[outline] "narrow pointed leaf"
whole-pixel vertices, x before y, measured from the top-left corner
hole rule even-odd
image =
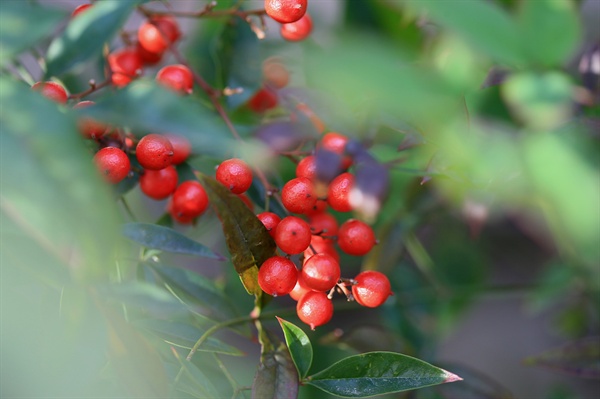
[[[142,223],[128,223],[123,226],[123,235],[128,238],[148,248],[157,249],[173,253],[177,253],[186,254],[215,259],[225,260],[220,254],[216,253],[207,247],[193,240],[171,228],[154,224]]]
[[[277,318],[284,333],[286,343],[293,361],[297,369],[300,378],[302,379],[307,375],[311,365],[313,357],[313,349],[309,339],[302,329],[301,329],[292,323],[278,317]]]
[[[577,376],[583,378],[600,379],[600,337],[587,337],[569,343],[563,346],[548,350],[538,355],[525,359],[525,364],[544,367],[566,374]]]
[[[307,383],[332,394],[344,397],[365,397],[414,389],[461,380],[458,376],[416,358],[392,352],[371,352],[363,354],[351,356],[341,360],[324,370],[308,378]]]
[[[190,378],[193,385],[199,389],[204,392],[205,397],[216,398],[220,396],[218,391],[207,376],[193,363],[182,358],[174,348],[172,348],[172,352],[182,367],[186,372]]]
[[[257,280],[258,269],[264,261],[275,254],[276,244],[264,226],[256,216],[236,195],[232,193],[223,185],[212,178],[200,174],[201,181],[208,194],[211,205],[215,210],[222,224],[224,234],[233,264],[241,279],[248,293],[257,295],[262,292]]]

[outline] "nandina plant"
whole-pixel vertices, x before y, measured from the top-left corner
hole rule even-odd
[[[3,342],[7,343],[1,396],[230,398],[365,397],[435,387],[443,397],[443,384],[462,380],[452,363],[438,367],[433,348],[483,286],[482,256],[462,230],[453,230],[439,240],[434,235],[456,217],[453,201],[476,202],[465,217],[474,237],[485,221],[487,199],[496,198],[506,210],[525,199],[548,194],[559,211],[548,213],[552,226],[564,226],[556,240],[570,250],[581,249],[573,257],[583,269],[593,254],[586,237],[595,233],[594,226],[577,212],[595,209],[582,199],[574,212],[557,191],[537,165],[547,157],[538,148],[559,154],[557,162],[574,159],[561,146],[539,134],[517,141],[499,135],[463,141],[456,139],[456,131],[485,132],[485,111],[472,119],[466,93],[481,85],[481,63],[492,62],[520,67],[495,101],[505,104],[503,126],[537,131],[561,128],[575,92],[563,74],[533,77],[520,71],[555,67],[568,53],[542,56],[535,47],[512,54],[509,45],[475,58],[477,44],[491,44],[474,33],[469,19],[456,31],[470,33],[476,45],[441,32],[434,40],[426,39],[425,19],[450,27],[468,11],[435,4],[423,9],[409,2],[388,9],[379,2],[345,2],[349,26],[366,16],[389,15],[404,23],[372,21],[387,44],[386,29],[413,33],[399,44],[423,53],[401,64],[390,47],[345,33],[318,35],[329,29],[317,0],[265,1],[263,6],[230,1],[181,3],[174,1],[104,1],[78,4],[69,10],[35,2],[10,2],[3,7],[2,44],[0,87],[2,134],[2,240]],[[576,170],[584,184],[598,177],[581,162]],[[572,217],[587,229],[584,235],[573,234]],[[551,99],[544,101],[545,92],[531,94],[538,87],[552,87]],[[505,11],[474,1],[490,15]],[[482,382],[465,378],[464,393]],[[538,6],[528,5],[520,18],[527,18]],[[523,163],[504,161],[519,152]],[[569,277],[587,285],[584,273]],[[362,6],[378,8],[374,13],[356,10]],[[458,48],[463,56],[446,60]],[[369,58],[355,55],[368,48]]]

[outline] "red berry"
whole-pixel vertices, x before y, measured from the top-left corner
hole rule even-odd
[[[260,267],[258,274],[258,282],[262,290],[268,294],[274,296],[278,296],[285,295],[291,292],[297,282],[298,272],[294,263],[290,260],[284,257],[278,256],[273,256],[265,261]]]
[[[304,294],[297,303],[297,315],[303,322],[309,325],[312,330],[319,326],[327,323],[331,318],[333,314],[333,305],[331,301],[324,292],[315,291],[311,291]]]
[[[139,141],[136,147],[136,157],[141,166],[146,169],[157,170],[163,169],[171,164],[174,151],[171,142],[164,136],[157,134],[148,134]]]
[[[108,55],[108,63],[112,74],[111,79],[113,84],[118,87],[123,87],[127,85],[140,74],[143,66],[143,62],[139,54],[135,48],[131,48],[127,47],[113,52]]]
[[[265,0],[265,10],[267,14],[276,21],[284,24],[297,21],[305,15],[307,8],[307,0]]]
[[[349,140],[346,136],[339,133],[334,132],[330,132],[323,135],[317,147],[325,149],[343,156],[342,165],[343,169],[347,169],[352,163],[352,158],[348,156],[344,156],[346,146]]]
[[[349,219],[340,226],[338,233],[338,244],[341,250],[350,255],[361,256],[368,253],[376,243],[375,235],[371,227],[367,224],[361,221],[354,219]]]
[[[94,161],[105,179],[109,182],[115,184],[126,178],[130,171],[130,161],[126,154],[121,149],[113,147],[105,147],[97,152],[94,157]]]
[[[246,194],[247,193],[243,193],[241,194],[236,194],[249,209],[253,212],[254,212],[254,205],[252,201]]]
[[[84,11],[88,9],[93,5],[91,4],[81,4],[74,9],[71,15],[71,18],[73,18],[78,15]]]
[[[92,139],[96,139],[102,136],[105,132],[108,126],[88,117],[81,117],[78,123],[78,127],[81,133],[84,137]],[[73,106],[73,109],[78,109],[85,108],[96,104],[92,101],[82,101]]]
[[[64,104],[67,102],[68,96],[66,91],[64,87],[57,83],[52,81],[45,82],[38,82],[34,84],[31,88],[36,91],[39,91],[42,95],[51,100],[55,102]]]
[[[304,158],[297,164],[296,171],[296,177],[304,177],[309,179],[314,180],[316,176],[316,164],[314,155],[309,155]]]
[[[234,158],[223,161],[217,168],[216,173],[216,180],[226,186],[232,193],[239,194],[243,193],[249,189],[252,183],[253,176],[252,171],[248,165],[243,160]]]
[[[171,89],[184,94],[191,94],[192,92],[194,80],[193,75],[190,69],[184,65],[178,64],[170,65],[164,67],[157,73],[156,78],[158,82]]]
[[[307,38],[310,34],[312,30],[312,20],[307,12],[304,16],[297,21],[290,23],[286,23],[282,24],[280,29],[280,33],[283,38],[288,41],[301,41]]]
[[[161,200],[166,198],[174,192],[177,186],[178,180],[178,175],[176,169],[171,165],[160,170],[145,170],[139,180],[141,191],[149,197],[157,200]]]
[[[310,225],[306,221],[294,216],[287,216],[280,221],[275,231],[275,236],[274,238],[277,245],[282,251],[288,254],[298,254],[307,249],[311,241]]]
[[[365,271],[358,274],[355,279],[357,284],[352,285],[352,293],[355,299],[360,305],[373,308],[382,305],[392,293],[391,292],[391,286],[388,278],[383,273],[376,271]]]
[[[162,54],[167,48],[171,44],[177,41],[181,35],[177,21],[171,16],[164,15],[154,17],[140,26],[138,30],[138,40],[141,46],[148,52]]]
[[[337,250],[335,249],[333,240],[321,237],[322,236],[313,235],[309,246],[304,252],[304,262],[308,261],[312,256],[318,253],[325,253],[331,256],[339,263],[340,261],[340,256]]]
[[[170,207],[170,212],[174,219],[182,223],[188,223],[205,212],[208,206],[209,200],[207,195],[204,189],[200,183],[196,181],[191,180],[184,182],[177,187],[172,196]]]
[[[317,198],[312,181],[304,177],[300,177],[289,180],[283,187],[281,193],[281,199],[283,204],[287,210],[293,213],[306,213],[312,210],[312,209],[316,204]]]
[[[164,136],[171,142],[173,149],[174,154],[171,161],[173,165],[177,165],[185,162],[191,153],[191,145],[189,141],[186,137],[174,134],[165,134]]]
[[[310,216],[317,214],[324,213],[327,209],[327,201],[322,199],[317,199],[316,203],[312,206],[313,207],[306,212],[305,211],[305,215]]]
[[[262,113],[277,106],[278,100],[276,93],[269,89],[265,88],[260,88],[248,102],[248,107],[256,113]]]
[[[302,277],[302,273],[298,273],[298,276],[297,281],[294,287],[290,293],[289,292],[290,297],[296,301],[298,301],[305,293],[313,291],[312,290],[312,289],[306,285]]]
[[[309,225],[310,225],[312,234],[321,234],[325,236],[336,236],[338,233],[338,223],[335,217],[329,213],[323,212],[319,213],[313,214],[309,216]]]
[[[354,183],[354,176],[346,171],[338,176],[328,185],[327,202],[330,207],[339,212],[348,212],[353,209],[349,200],[350,192]]]
[[[330,255],[326,253],[317,253],[304,262],[301,273],[302,273],[302,277],[307,286],[316,291],[328,291],[336,285],[341,276],[341,271],[339,263]]]
[[[147,50],[138,42],[136,44],[136,49],[143,63],[147,65],[154,65],[161,61],[162,57],[163,57],[163,53],[157,53],[151,52]]]
[[[279,61],[275,58],[268,58],[263,64],[263,74],[264,80],[266,85],[275,89],[280,89],[288,85],[290,77],[287,69],[283,63]]]
[[[269,233],[274,239],[275,236],[275,231],[277,226],[282,219],[276,214],[271,212],[263,212],[257,215],[258,218],[263,224]]]

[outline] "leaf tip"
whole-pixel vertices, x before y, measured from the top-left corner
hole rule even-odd
[[[444,374],[444,378],[443,383],[449,383],[458,381],[462,381],[464,379],[459,376],[455,374],[449,372],[445,370],[443,370]]]

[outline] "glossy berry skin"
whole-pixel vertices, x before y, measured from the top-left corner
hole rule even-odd
[[[298,273],[298,276],[297,281],[294,287],[290,293],[289,292],[290,297],[296,301],[300,300],[300,299],[305,293],[313,291],[311,288],[306,285],[302,277],[302,273]]]
[[[354,184],[354,176],[347,172],[338,175],[334,180],[332,180],[328,187],[327,202],[330,207],[339,212],[348,212],[353,209],[349,201],[350,192]]]
[[[141,176],[139,181],[141,190],[144,194],[151,198],[158,200],[165,199],[175,191],[178,181],[178,175],[176,169],[171,165],[167,167],[159,170],[145,170]]]
[[[129,173],[131,168],[129,159],[125,153],[121,149],[113,147],[105,147],[97,152],[94,157],[94,161],[106,181],[115,184],[124,179]]]
[[[174,219],[181,223],[189,223],[195,218],[204,213],[208,206],[209,202],[208,196],[200,183],[194,180],[190,180],[182,183],[177,187],[171,198],[170,212]]]
[[[309,155],[304,158],[297,164],[296,169],[296,177],[302,177],[307,178],[310,180],[314,180],[316,176],[316,164],[314,155]]]
[[[166,87],[182,94],[191,94],[193,90],[193,75],[190,69],[184,65],[176,64],[174,65],[169,65],[164,67],[157,73],[156,78],[157,81]]]
[[[137,50],[133,47],[127,47],[113,52],[108,55],[108,63],[112,74],[111,79],[114,86],[123,87],[127,85],[140,74],[143,67],[143,62]]]
[[[257,217],[262,223],[273,238],[275,237],[276,226],[280,223],[281,219],[278,215],[272,212],[263,212],[259,214],[258,213]]]
[[[316,204],[317,198],[312,181],[304,177],[300,177],[289,180],[284,186],[281,191],[281,199],[284,206],[289,212],[303,214],[309,212]]]
[[[326,253],[317,253],[305,261],[301,271],[303,280],[307,286],[316,291],[328,291],[336,285],[341,276],[341,271],[339,263],[330,255]]]
[[[150,52],[143,47],[138,41],[136,44],[136,50],[144,65],[154,65],[161,61],[163,57],[163,53],[156,53]]]
[[[71,18],[73,18],[88,9],[93,5],[91,4],[81,4],[74,9],[71,15]]]
[[[169,45],[175,42],[180,38],[181,34],[177,21],[171,16],[164,15],[154,17],[140,26],[138,30],[138,40],[141,46],[150,53],[156,53],[161,54],[167,49]]]
[[[45,97],[53,101],[59,103],[64,104],[68,101],[68,96],[66,91],[64,87],[57,83],[52,81],[47,81],[45,82],[38,82],[31,86],[32,90],[38,91]]]
[[[259,114],[263,113],[268,110],[276,107],[278,102],[277,94],[273,91],[267,88],[260,88],[248,102],[248,107],[254,112]]]
[[[216,173],[216,180],[226,186],[232,193],[239,194],[243,193],[249,189],[252,183],[253,175],[251,168],[242,160],[237,158],[234,158],[223,161],[217,168]]]
[[[338,235],[338,223],[335,217],[329,213],[325,212],[309,215],[309,225],[310,225],[312,234],[321,234],[329,237]]]
[[[296,308],[298,317],[305,323],[309,325],[312,330],[319,326],[326,324],[331,318],[333,314],[333,305],[331,301],[324,292],[315,291],[311,291],[304,294],[297,303],[297,308]]]
[[[276,21],[283,24],[297,21],[305,15],[307,8],[307,0],[265,0],[265,10],[267,14]]]
[[[336,132],[327,132],[321,139],[317,147],[328,150],[343,156],[342,162],[342,168],[347,169],[352,163],[352,158],[348,156],[344,156],[346,146],[349,140],[346,136]]]
[[[296,41],[301,41],[305,39],[309,36],[312,31],[312,19],[307,12],[304,16],[297,21],[290,23],[281,24],[280,33],[284,40],[295,42]]]
[[[277,245],[282,251],[288,254],[298,254],[307,249],[311,241],[310,225],[307,222],[295,216],[287,216],[280,221],[275,231],[275,236],[274,238]]]
[[[297,269],[294,263],[290,260],[284,257],[278,256],[274,256],[267,259],[261,266],[258,273],[258,282],[262,290],[269,295],[276,296],[286,295],[290,293],[296,284],[298,275]]]
[[[136,147],[136,157],[141,166],[146,169],[157,170],[163,169],[171,164],[174,152],[171,142],[164,136],[157,134],[148,134],[139,141]]]
[[[174,134],[165,134],[164,136],[171,142],[173,149],[173,156],[171,162],[172,164],[177,165],[185,162],[191,153],[191,144],[186,137]]]
[[[334,258],[336,262],[340,263],[340,256],[334,245],[334,240],[325,238],[313,234],[309,247],[303,252],[304,258],[304,262],[306,262],[314,255],[318,253],[325,253],[329,255]]]
[[[376,271],[365,271],[358,274],[355,279],[357,283],[352,286],[352,293],[356,301],[363,306],[373,308],[382,305],[392,293],[389,279],[383,273]]]
[[[349,219],[340,226],[338,232],[338,245],[342,251],[350,255],[361,256],[368,253],[376,243],[375,235],[371,227],[367,224],[361,221],[354,219]]]
[[[78,127],[82,135],[86,138],[92,139],[96,139],[102,136],[108,127],[104,124],[87,117],[81,117],[78,123]],[[85,108],[96,104],[92,101],[82,101],[73,106],[73,109],[78,109]]]

